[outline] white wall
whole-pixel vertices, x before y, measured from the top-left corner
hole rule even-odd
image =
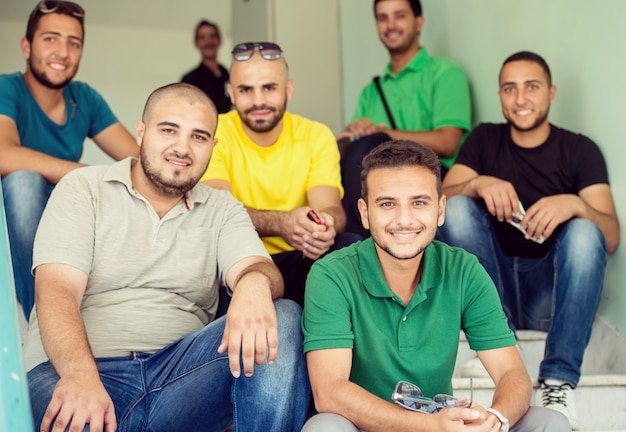
[[[425,19],[422,41],[431,54],[452,57],[463,67],[469,78],[473,99],[473,119],[475,124],[485,121],[503,122],[497,91],[497,78],[502,62],[508,55],[521,50],[535,51],[545,57],[552,70],[553,79],[558,88],[556,100],[550,112],[550,120],[558,126],[582,133],[594,139],[603,151],[609,170],[611,185],[622,226],[626,225],[626,171],[623,166],[626,156],[622,118],[625,114],[626,87],[623,82],[626,75],[626,59],[622,54],[621,43],[626,40],[626,27],[622,24],[626,13],[626,2],[619,0],[590,1],[586,0],[528,0],[521,2],[494,0],[422,0]],[[371,2],[359,0],[342,0],[340,4],[340,23],[342,39],[344,116],[349,120],[361,86],[375,74],[380,74],[388,59],[377,38]],[[626,334],[626,247],[622,228],[622,246],[609,259],[599,314],[622,335]]]

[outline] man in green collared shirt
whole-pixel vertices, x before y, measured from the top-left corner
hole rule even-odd
[[[379,81],[396,126],[391,123],[375,84],[371,82],[362,91],[352,121],[337,139],[348,138],[354,141],[344,151],[342,156],[342,177],[345,190],[344,207],[348,216],[347,231],[367,236],[360,225],[356,203],[360,195],[359,179],[362,159],[367,152],[380,143],[389,139],[406,139],[418,142],[432,149],[439,157],[445,172],[453,163],[465,134],[471,129],[471,106],[468,82],[462,69],[450,59],[431,56],[418,40],[424,23],[420,0],[374,0],[374,9],[379,36],[389,53],[391,59]]]
[[[316,408],[319,413],[305,424],[302,432],[335,431],[441,431],[445,430],[509,432],[544,431],[571,431],[565,415],[553,410],[529,406],[532,390],[531,381],[515,346],[515,339],[507,324],[495,285],[473,255],[434,240],[437,227],[443,225],[446,197],[441,193],[440,166],[437,156],[430,149],[411,141],[395,140],[378,146],[363,161],[363,196],[358,203],[363,225],[371,231],[371,238],[336,251],[315,263],[308,275],[302,324],[307,364]],[[457,353],[460,330],[464,331],[471,347],[475,349],[496,385],[491,407],[486,409],[474,402],[470,406],[446,408],[432,415],[404,409],[390,401],[397,382],[407,381],[418,385],[426,397],[452,392],[451,380]]]

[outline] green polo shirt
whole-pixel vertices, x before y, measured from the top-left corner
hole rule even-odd
[[[350,380],[383,399],[389,400],[397,381],[404,380],[417,384],[427,396],[452,392],[451,379],[455,364],[461,328],[465,331],[470,347],[475,350],[486,350],[515,345],[515,338],[509,327],[493,282],[475,257],[461,249],[435,241],[424,251],[422,279],[408,305],[390,290],[383,275],[373,241],[369,238],[333,253],[315,263],[308,275],[302,324],[305,352],[323,349],[346,348],[352,349],[353,359]]]
[[[468,81],[462,69],[451,59],[430,56],[424,46],[419,51],[409,64],[396,75],[391,74],[391,65],[388,64],[384,73],[381,77],[381,85],[398,129],[409,131],[430,131],[445,126],[459,127],[467,133],[471,130],[471,105]],[[352,121],[367,117],[375,124],[383,123],[391,127],[382,101],[374,83],[370,82],[361,92]],[[441,158],[442,164],[449,168],[456,158],[456,153],[453,157]]]

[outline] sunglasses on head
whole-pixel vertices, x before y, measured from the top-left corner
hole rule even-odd
[[[236,45],[232,51],[233,59],[236,61],[245,61],[250,59],[254,52],[257,47],[261,55],[266,60],[277,60],[281,58],[282,50],[278,44],[267,42],[249,42]]]
[[[68,13],[78,18],[84,18],[85,14],[84,9],[79,5],[75,3],[67,1],[47,0],[43,0],[38,3],[37,8],[42,14],[57,13]]]

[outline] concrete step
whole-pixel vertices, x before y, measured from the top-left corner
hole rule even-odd
[[[580,430],[589,432],[594,431],[626,431],[626,340],[597,318],[594,325],[590,342],[585,353],[582,368],[582,376],[575,393],[577,413],[580,424]],[[543,357],[546,333],[531,331],[518,331],[517,336],[521,356],[532,378],[536,394],[539,365]],[[475,356],[462,334],[453,381],[456,396],[470,397],[470,379],[461,377],[460,371],[464,364]],[[473,399],[484,406],[490,406],[494,385],[490,378],[473,378]]]

